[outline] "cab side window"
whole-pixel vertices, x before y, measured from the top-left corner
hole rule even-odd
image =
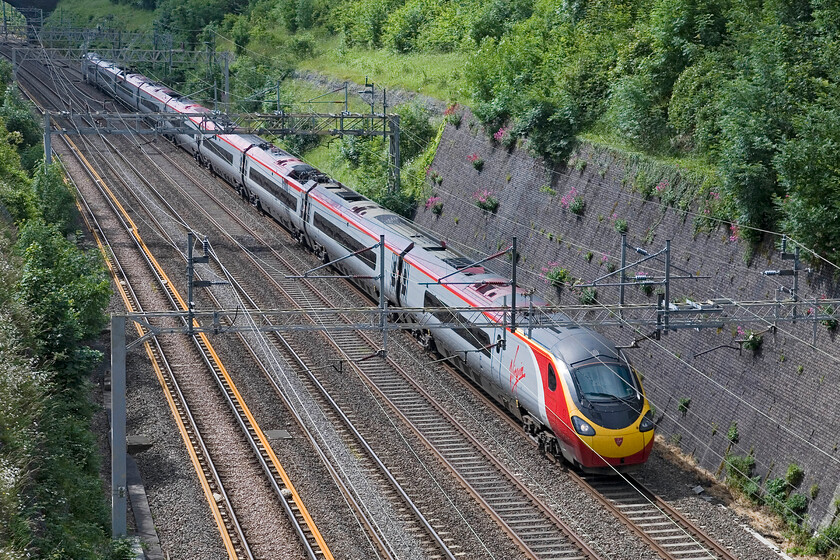
[[[555,391],[557,387],[557,377],[553,366],[549,362],[548,367],[548,387],[550,391]]]

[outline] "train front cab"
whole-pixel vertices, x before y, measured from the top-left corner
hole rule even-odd
[[[596,357],[588,364],[575,364],[570,371],[563,363],[554,360],[549,356],[538,356],[543,379],[547,418],[558,439],[557,443],[564,458],[585,471],[606,474],[616,471],[628,471],[645,463],[652,449],[654,430],[650,408],[638,379],[633,372],[608,358]],[[624,378],[618,387],[627,387],[626,396],[616,387],[610,392],[604,387],[600,387],[604,392],[591,391],[588,397],[580,398],[577,393],[579,387],[586,391],[593,389],[584,385],[586,368],[606,368],[614,368],[622,371]],[[627,379],[632,383],[632,387],[626,386]]]

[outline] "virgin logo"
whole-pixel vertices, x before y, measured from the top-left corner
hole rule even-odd
[[[511,361],[509,366],[510,378],[510,386],[512,391],[516,389],[517,384],[525,377],[524,365],[519,367],[514,367],[515,362],[518,356],[519,346],[517,347],[514,357]]]
[[[617,437],[613,439],[619,447],[622,445],[623,441],[623,437]]]

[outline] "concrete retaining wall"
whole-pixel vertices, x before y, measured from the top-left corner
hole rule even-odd
[[[791,277],[764,277],[762,270],[791,268],[791,261],[782,261],[772,239],[761,245],[746,265],[747,246],[724,225],[713,231],[695,234],[692,205],[687,214],[661,204],[658,196],[645,199],[629,185],[635,170],[625,157],[589,146],[581,147],[566,166],[548,169],[520,148],[509,150],[490,140],[467,112],[458,128],[448,124],[431,169],[443,178],[433,192],[443,200],[443,213],[438,217],[421,206],[416,220],[453,246],[488,254],[508,245],[515,234],[520,248],[520,281],[563,303],[577,304],[577,296],[566,290],[558,295],[541,276],[555,262],[586,282],[606,274],[607,262],[619,263],[620,238],[613,223],[619,218],[628,222],[628,244],[654,251],[663,248],[667,238],[672,241],[672,263],[696,275],[709,275],[711,279],[673,282],[671,292],[673,302],[686,297],[701,301],[722,296],[741,301],[772,300],[778,285],[791,286]],[[643,375],[648,396],[656,407],[659,433],[693,455],[702,467],[717,473],[728,446],[727,430],[735,422],[740,438],[731,451],[742,455],[754,450],[757,474],[764,478],[783,476],[789,463],[797,462],[807,473],[799,491],[807,496],[815,483],[820,489],[808,512],[815,525],[830,523],[835,512],[834,500],[840,495],[840,405],[840,341],[824,327],[818,326],[816,347],[811,347],[812,325],[781,323],[777,331],[764,333],[761,351],[737,350],[735,327],[671,333],[659,341],[645,340],[628,352]],[[838,296],[838,286],[830,275],[801,275],[801,297]],[[563,207],[562,198],[574,188],[586,201],[585,211],[579,218]],[[481,211],[474,203],[475,193],[487,189],[500,201],[496,214]],[[602,330],[619,344],[628,344],[640,336],[628,327]],[[655,302],[635,287],[627,290],[628,302]],[[617,288],[601,288],[598,298],[611,304],[618,301]],[[467,158],[475,154],[485,162],[479,172]],[[685,415],[678,410],[680,399],[692,399]],[[497,263],[500,273],[509,270],[509,263]],[[744,328],[763,330],[760,325],[743,323]]]

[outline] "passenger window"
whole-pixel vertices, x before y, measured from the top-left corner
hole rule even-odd
[[[549,362],[548,367],[548,387],[550,391],[555,391],[557,386],[557,379],[555,371],[552,365]]]

